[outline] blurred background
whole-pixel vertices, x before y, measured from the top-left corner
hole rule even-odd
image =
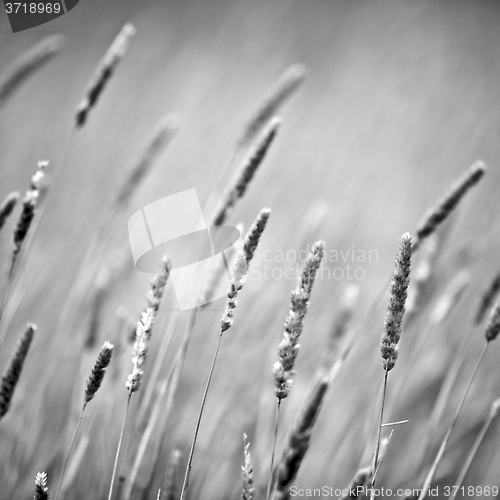
[[[25,192],[38,160],[49,159],[48,177],[65,150],[79,100],[94,69],[124,23],[130,20],[138,30],[129,50],[74,143],[27,260],[28,286],[10,320],[0,355],[2,370],[26,321],[37,322],[39,329],[10,413],[0,424],[0,499],[30,495],[34,473],[45,469],[54,488],[80,408],[82,385],[103,339],[122,343],[116,371],[85,416],[91,437],[67,498],[102,498],[107,490],[126,398],[125,378],[131,368],[130,347],[115,310],[122,305],[135,321],[143,305],[151,276],[135,270],[128,242],[127,218],[154,200],[194,187],[207,214],[213,211],[224,169],[244,125],[265,94],[292,63],[301,63],[308,68],[307,81],[282,112],[283,127],[248,192],[229,220],[248,228],[262,206],[274,211],[259,252],[299,252],[321,237],[336,258],[325,266],[341,270],[333,277],[318,280],[308,312],[294,389],[284,405],[277,454],[281,455],[288,426],[297,412],[328,339],[342,293],[348,284],[360,287],[356,316],[361,316],[391,272],[400,234],[413,231],[424,213],[462,172],[480,157],[488,167],[487,176],[444,226],[428,304],[402,341],[400,363],[410,358],[411,345],[427,331],[433,302],[460,271],[469,272],[470,284],[452,316],[433,330],[398,401],[386,419],[411,421],[396,428],[378,483],[386,487],[417,487],[412,452],[425,428],[437,390],[476,308],[480,294],[500,267],[499,199],[500,55],[500,5],[496,0],[352,1],[106,0],[82,0],[73,11],[41,27],[12,35],[5,13],[0,13],[0,71],[47,34],[62,33],[67,39],[62,53],[26,83],[0,110],[0,198],[15,189]],[[243,431],[249,435],[258,486],[267,482],[274,414],[272,367],[294,281],[277,272],[275,276],[250,279],[241,294],[233,328],[224,340],[202,426],[190,486],[190,498],[238,498]],[[301,487],[346,487],[358,467],[369,463],[366,447],[373,448],[376,407],[382,379],[378,348],[386,306],[383,298],[358,332],[354,350],[330,389],[297,481]],[[107,230],[107,252],[102,262],[120,273],[103,310],[96,347],[82,355],[82,341],[89,327],[85,303],[78,324],[60,325],[61,308],[90,242],[106,219],[111,202],[127,171],[138,160],[162,117],[173,111],[181,117],[180,131],[128,205]],[[224,299],[217,301],[197,322],[171,417],[158,433],[161,448],[140,478],[136,498],[154,498],[171,449],[178,447],[186,457],[217,334]],[[499,346],[493,344],[479,373],[438,478],[439,484],[452,484],[493,399],[500,395]],[[498,486],[499,427],[493,423],[465,484]],[[182,331],[185,313],[169,309],[159,316],[154,341],[158,347],[174,315]],[[353,263],[360,278],[347,278],[347,261],[338,255],[349,252],[371,252],[370,260]],[[465,381],[483,341],[477,330],[463,372]],[[0,237],[6,267],[11,246],[11,220]],[[436,443],[440,441],[461,394],[459,383]],[[270,266],[283,270],[298,263],[275,261]],[[174,354],[179,335],[174,330],[171,348]],[[165,301],[176,301],[170,286]],[[395,367],[394,384],[404,367]]]

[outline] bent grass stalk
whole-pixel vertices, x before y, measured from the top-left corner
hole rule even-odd
[[[279,417],[281,401],[287,397],[291,389],[293,380],[295,361],[300,348],[299,340],[304,327],[304,318],[308,310],[310,298],[317,272],[320,266],[324,253],[324,241],[318,241],[313,246],[308,256],[302,272],[297,281],[296,288],[292,291],[289,311],[285,319],[283,339],[278,346],[278,358],[273,367],[276,401],[276,415],[273,442],[271,452],[271,459],[266,499],[270,497],[273,487],[274,460],[279,424]]]
[[[488,348],[491,342],[497,338],[500,332],[500,302],[497,302],[492,312],[485,331],[485,337],[486,341],[472,372],[458,407],[456,411],[452,422],[448,428],[434,461],[425,480],[423,488],[418,500],[424,500],[425,497],[435,475],[446,450],[446,448],[452,432],[457,422],[462,410],[471,387]]]
[[[394,367],[397,359],[406,299],[410,278],[411,261],[412,251],[412,239],[408,232],[401,237],[390,289],[389,303],[384,323],[384,330],[381,341],[381,347],[382,363],[384,370],[384,376],[382,397],[376,443],[372,466],[372,474],[371,485],[372,489],[371,498],[374,499],[375,474],[378,465],[380,448],[381,432],[387,387],[388,374]]]
[[[444,292],[438,299],[427,324],[424,328],[424,332],[420,334],[413,348],[403,373],[399,379],[394,392],[393,401],[397,401],[401,393],[405,387],[409,377],[422,353],[422,348],[427,345],[434,334],[438,326],[442,324],[450,315],[453,310],[459,303],[464,293],[470,282],[470,274],[466,271],[462,271],[455,276],[453,280],[449,283]]]
[[[456,480],[453,484],[454,484],[453,492],[451,498],[454,499],[460,488],[474,458],[492,422],[496,417],[500,410],[500,399],[496,399],[491,406],[488,418],[483,425],[474,442],[462,467]]]
[[[260,239],[264,231],[270,216],[270,209],[262,209],[245,237],[242,247],[237,256],[227,294],[227,302],[226,309],[220,321],[221,325],[216,347],[213,358],[201,403],[194,434],[190,450],[181,492],[180,500],[183,500],[186,496],[196,443],[201,423],[203,413],[210,385],[224,332],[230,329],[233,323],[233,316],[237,303],[236,299],[238,294],[241,290],[248,276],[249,266],[257,248]]]
[[[418,500],[423,500],[427,494],[426,489],[428,489],[438,469],[440,463],[445,452],[448,441],[460,415],[470,389],[488,348],[491,341],[495,340],[500,332],[500,302],[497,302],[485,331],[485,337],[486,341],[474,368],[465,389],[464,393],[457,409],[453,420],[447,431],[431,468],[426,478],[422,492]]]
[[[486,166],[481,160],[477,160],[459,179],[455,181],[434,207],[430,208],[424,216],[417,228],[417,237],[413,240],[412,249],[413,254],[418,251],[424,239],[435,233],[438,228],[451,214],[459,204],[471,188],[479,182],[486,172]],[[380,287],[359,320],[356,329],[358,331],[362,331],[365,326],[364,321],[369,319],[369,315],[374,311],[389,281],[385,281]]]
[[[170,272],[171,266],[170,261],[165,257],[158,272],[152,281],[147,296],[147,305],[145,310],[142,314],[136,330],[136,339],[133,350],[133,368],[131,373],[127,379],[126,386],[128,390],[127,404],[121,429],[113,467],[111,482],[108,496],[108,500],[112,500],[113,496],[113,489],[122,442],[130,405],[132,394],[138,391],[142,385],[143,371],[148,352],[150,339],[152,334],[156,316],[161,302]]]
[[[113,351],[113,346],[108,342],[104,342],[96,361],[92,369],[85,388],[85,393],[83,406],[79,416],[78,420],[64,463],[54,500],[57,500],[63,481],[66,470],[76,439],[83,418],[83,414],[87,405],[94,397],[101,386],[105,373],[107,367],[110,363]]]
[[[488,341],[484,346],[474,368],[467,384],[463,395],[455,414],[452,422],[448,428],[442,441],[440,447],[426,478],[422,487],[422,491],[418,499],[419,500],[426,498],[428,490],[437,471],[446,450],[447,445],[452,432],[457,422],[463,408],[466,399],[473,382],[484,357],[489,344]]]
[[[155,424],[161,413],[164,430],[169,419],[180,375],[189,344],[190,336],[196,322],[204,306],[203,305],[193,309],[190,314],[178,352],[167,375],[156,394],[156,399],[137,451],[133,466],[128,478],[129,484],[125,493],[125,500],[131,493],[134,482],[139,473],[139,469],[144,456]],[[143,421],[149,410],[150,400],[156,388],[160,370],[163,366],[163,361],[173,334],[178,325],[178,315],[169,325],[153,368],[150,379],[153,383],[147,385],[137,416],[137,420],[139,427],[143,425]],[[226,270],[225,265],[218,269],[214,269],[214,275],[208,277],[201,295],[201,304],[211,300],[212,295]],[[154,452],[157,457],[160,450],[159,441]],[[229,262],[231,260],[226,249],[226,256]]]

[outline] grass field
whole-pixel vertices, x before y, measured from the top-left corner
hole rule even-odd
[[[152,276],[135,270],[128,238],[127,219],[140,208],[163,197],[194,187],[208,220],[233,172],[223,173],[242,129],[262,98],[291,64],[300,63],[309,69],[306,81],[281,112],[282,126],[254,180],[227,222],[248,229],[262,207],[271,207],[272,213],[249,278],[239,295],[232,328],[225,334],[201,425],[187,498],[240,498],[244,432],[248,435],[255,472],[256,498],[265,498],[273,440],[275,401],[272,370],[296,278],[288,279],[284,271],[303,267],[305,252],[318,239],[326,240],[326,273],[316,281],[305,323],[293,389],[282,405],[276,457],[280,460],[289,429],[326,350],[345,287],[357,284],[360,294],[348,334],[356,337],[353,348],[329,389],[296,481],[299,488],[346,487],[359,467],[370,465],[375,443],[383,376],[379,350],[391,274],[400,236],[407,231],[413,235],[421,218],[456,178],[479,158],[488,166],[486,175],[439,230],[440,244],[421,311],[403,329],[399,360],[389,378],[385,421],[410,420],[396,427],[377,479],[377,487],[419,488],[454,414],[483,343],[484,324],[476,330],[442,418],[430,437],[433,446],[423,465],[419,451],[438,392],[475,313],[481,295],[500,268],[499,208],[500,182],[499,159],[500,6],[494,1],[232,1],[179,1],[82,0],[76,9],[49,24],[13,36],[4,13],[0,14],[0,73],[26,50],[49,33],[62,33],[67,40],[61,53],[17,90],[0,110],[0,199],[13,190],[26,191],[39,160],[49,160],[47,183],[69,144],[75,110],[95,67],[123,25],[130,20],[138,30],[128,51],[73,144],[24,264],[24,277],[14,289],[1,325],[0,370],[4,368],[27,321],[39,325],[9,412],[0,422],[0,500],[30,497],[36,471],[46,471],[52,499],[82,404],[85,381],[104,339],[116,346],[102,389],[85,411],[75,449],[83,454],[68,486],[67,499],[106,498],[127,397],[125,382],[132,366],[131,324],[138,320]],[[129,498],[154,498],[161,486],[172,450],[180,449],[182,475],[225,304],[225,298],[214,301],[196,322],[170,415],[162,408]],[[438,498],[445,498],[444,487],[454,482],[495,398],[500,397],[499,346],[492,343],[480,368],[433,484],[440,487]],[[154,330],[144,383],[159,386],[172,365],[190,314],[178,310],[172,284],[168,283]],[[139,158],[163,116],[174,111],[180,116],[179,132],[124,208],[100,234],[119,186]],[[493,421],[465,479],[464,485],[499,487],[500,427]],[[105,249],[99,256],[100,273],[68,311],[63,309],[89,245],[96,236]],[[132,398],[118,472],[128,478],[142,430],[137,424],[145,389]],[[468,272],[469,284],[449,317],[432,327],[432,310],[460,272]],[[85,346],[91,322],[93,298],[106,270],[112,278],[105,288],[96,339],[90,348]],[[0,253],[7,273],[17,209],[0,234]],[[157,381],[150,378],[159,348],[171,338]],[[394,397],[408,365],[415,363],[396,401]],[[370,307],[385,281],[382,296]],[[118,319],[117,308],[128,318]]]

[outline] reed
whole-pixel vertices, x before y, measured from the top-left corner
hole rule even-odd
[[[5,416],[10,408],[15,391],[17,385],[30,347],[36,330],[36,325],[29,323],[21,336],[2,376],[0,390],[0,420]]]
[[[51,35],[44,38],[22,54],[10,65],[0,77],[0,108],[2,108],[6,103],[22,86],[27,81],[50,61],[60,52],[64,45],[64,37],[60,35]]]

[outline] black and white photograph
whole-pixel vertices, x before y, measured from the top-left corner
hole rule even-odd
[[[500,498],[500,202],[500,1],[486,0],[2,0],[0,12],[0,500],[301,500],[310,499],[411,500]]]

